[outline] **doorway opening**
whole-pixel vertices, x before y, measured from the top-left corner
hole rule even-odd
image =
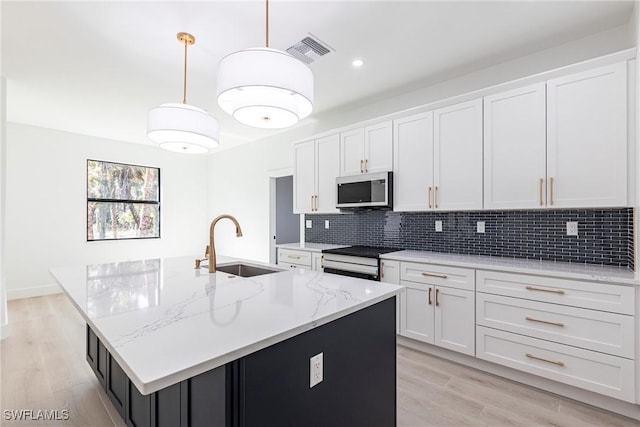
[[[270,263],[276,263],[277,258],[276,247],[277,244],[291,243],[296,243],[300,241],[300,215],[293,213],[293,175],[287,175],[285,176],[272,176],[270,179],[271,195],[270,235]]]

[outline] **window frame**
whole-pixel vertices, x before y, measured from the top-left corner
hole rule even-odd
[[[143,165],[87,158],[85,171],[86,171],[85,179],[86,191],[85,236],[87,242],[119,241],[124,240],[137,240],[160,239],[162,235],[162,231],[161,186],[161,167]],[[88,227],[89,205],[90,202],[117,203],[122,203],[149,204],[158,206],[158,235],[151,237],[125,237],[119,238],[89,239]],[[127,166],[139,167],[157,170],[158,194],[158,201],[144,200],[118,199],[96,198],[89,197],[89,162],[96,162]]]

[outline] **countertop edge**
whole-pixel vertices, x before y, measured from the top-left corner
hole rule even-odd
[[[381,255],[379,258],[389,260],[433,264],[447,266],[469,268],[483,270],[500,271],[541,276],[546,276],[577,280],[585,280],[597,282],[606,282],[623,285],[627,285],[640,287],[640,281],[637,274],[629,269],[628,274],[636,276],[627,278],[622,277],[608,276],[604,270],[602,275],[599,275],[594,272],[581,272],[564,271],[560,269],[544,268],[547,266],[537,266],[534,268],[534,260],[531,266],[521,265],[523,266],[509,265],[512,260],[491,259],[492,264],[484,263],[481,258],[476,261],[450,260],[446,260],[434,258],[429,258],[430,252],[426,251],[418,256],[402,253],[406,251],[399,251]],[[589,265],[584,268],[598,269],[598,265]],[[582,264],[575,264],[575,268],[580,268]],[[525,262],[528,260],[517,260],[517,262]],[[603,265],[603,269],[608,267]]]

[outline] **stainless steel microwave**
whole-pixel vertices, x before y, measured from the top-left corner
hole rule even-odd
[[[393,206],[393,172],[382,172],[378,173],[363,174],[336,178],[337,189],[336,194],[337,200],[336,207],[340,209],[361,208],[391,209]]]

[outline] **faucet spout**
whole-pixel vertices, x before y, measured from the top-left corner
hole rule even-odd
[[[241,228],[239,223],[236,218],[228,214],[224,214],[217,217],[211,222],[210,226],[208,258],[209,264],[209,273],[216,273],[216,256],[214,242],[214,230],[216,225],[220,220],[225,218],[231,220],[235,224],[236,230],[236,236],[241,237],[243,236]]]

